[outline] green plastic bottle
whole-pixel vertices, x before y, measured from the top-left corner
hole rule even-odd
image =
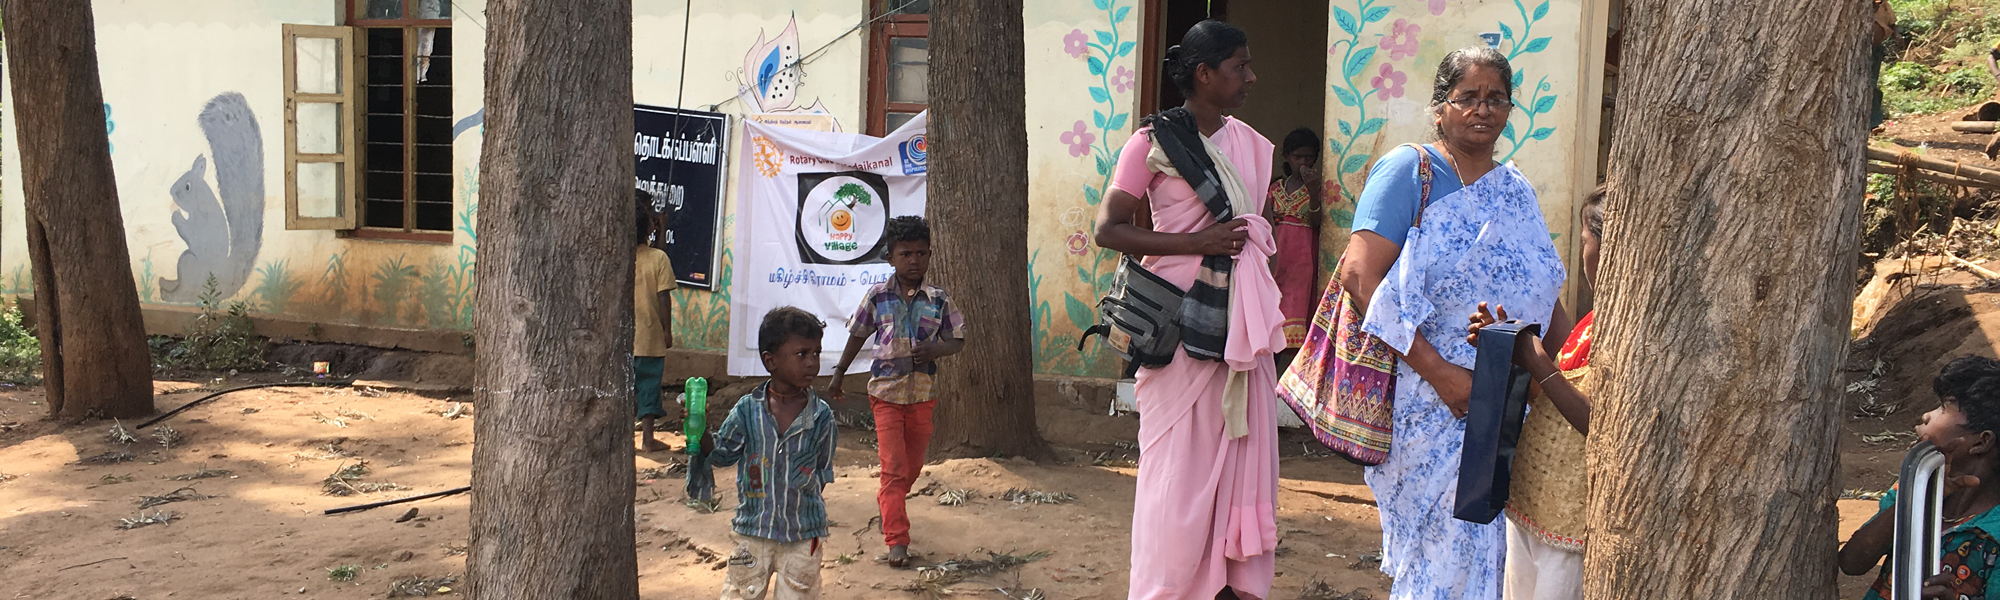
[[[684,424],[684,433],[687,439],[686,450],[688,455],[698,455],[701,451],[700,444],[706,430],[706,409],[707,383],[704,378],[697,377],[686,380],[685,387],[687,418]]]

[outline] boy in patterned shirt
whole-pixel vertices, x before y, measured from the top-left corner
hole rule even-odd
[[[758,332],[759,351],[771,379],[740,399],[714,434],[701,445],[711,466],[737,465],[738,507],[731,526],[738,546],[727,562],[728,569],[721,600],[762,600],[770,592],[779,600],[807,600],[819,598],[822,539],[828,532],[823,490],[834,478],[832,467],[838,433],[831,409],[811,389],[819,369],[824,322],[795,307],[781,307],[765,315]]]
[[[894,218],[885,227],[888,261],[896,273],[890,280],[873,286],[849,323],[851,337],[832,376],[828,394],[835,400],[844,400],[843,377],[862,345],[872,336],[876,344],[868,391],[876,426],[881,475],[878,503],[890,566],[901,568],[908,564],[910,537],[905,498],[922,469],[932,430],[933,384],[937,359],[960,352],[964,345],[964,319],[942,289],[925,283],[931,247],[930,229],[922,217],[907,216]]]

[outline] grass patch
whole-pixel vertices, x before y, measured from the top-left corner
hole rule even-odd
[[[346,582],[353,581],[358,575],[361,569],[360,565],[342,565],[340,566],[327,568],[329,581]]]

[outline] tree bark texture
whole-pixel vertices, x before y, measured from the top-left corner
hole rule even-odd
[[[133,278],[104,123],[104,105],[95,48],[94,21],[89,0],[6,0],[3,4],[13,103],[20,155],[37,327],[43,352],[45,389],[51,417],[69,420],[135,417],[153,413],[151,362]]]
[[[989,456],[997,453],[1042,458],[1051,453],[1036,429],[1026,246],[1028,213],[1023,18],[1021,0],[934,3],[929,36],[931,44],[929,139],[932,152],[927,197],[934,239],[931,275],[950,295],[967,320],[968,341],[962,354],[942,360],[937,382],[939,401],[931,447],[936,453],[957,456]]]
[[[1869,109],[1868,1],[1765,3],[1724,0],[1642,0],[1627,5],[1619,126],[1610,154],[1605,246],[1592,363],[1605,371],[1586,454],[1591,477],[1585,597],[1595,599],[1711,598],[1822,599],[1836,596],[1836,451],[1840,398],[1836,374],[1845,354],[1855,284]]]
[[[485,105],[486,119],[482,159],[475,325],[477,418],[472,473],[473,496],[467,582],[472,597],[484,600],[525,599],[634,600],[638,597],[634,526],[632,339],[634,262],[631,217],[632,0],[494,0],[487,5]]]

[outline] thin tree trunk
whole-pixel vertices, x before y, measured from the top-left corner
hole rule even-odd
[[[487,126],[483,144],[475,325],[477,403],[468,584],[471,596],[486,600],[525,599],[635,600],[638,596],[633,509],[632,289],[634,272],[631,235],[632,11],[630,0],[494,0],[487,5],[485,106]]]
[[[1858,255],[1858,214],[1863,193],[1869,102],[1868,2],[1762,3],[1725,0],[1645,0],[1628,4],[1618,133],[1611,150],[1606,235],[1594,363],[1606,371],[1587,449],[1591,477],[1585,596],[1594,599],[1711,598],[1822,599],[1835,597],[1836,453],[1840,398],[1836,372],[1845,355]]]
[[[1051,454],[1036,428],[1027,281],[1027,186],[1023,17],[1022,0],[982,0],[978,2],[943,2],[932,5],[929,136],[934,151],[929,175],[928,208],[934,227],[932,274],[966,316],[969,334],[964,352],[941,362],[932,449],[941,455],[986,456],[997,453],[1040,458]]]
[[[89,0],[5,0],[4,23],[19,147],[38,328],[43,352],[45,389],[52,417],[70,420],[142,416],[153,412],[150,359],[130,263],[104,122],[103,98],[95,49],[94,21]]]

